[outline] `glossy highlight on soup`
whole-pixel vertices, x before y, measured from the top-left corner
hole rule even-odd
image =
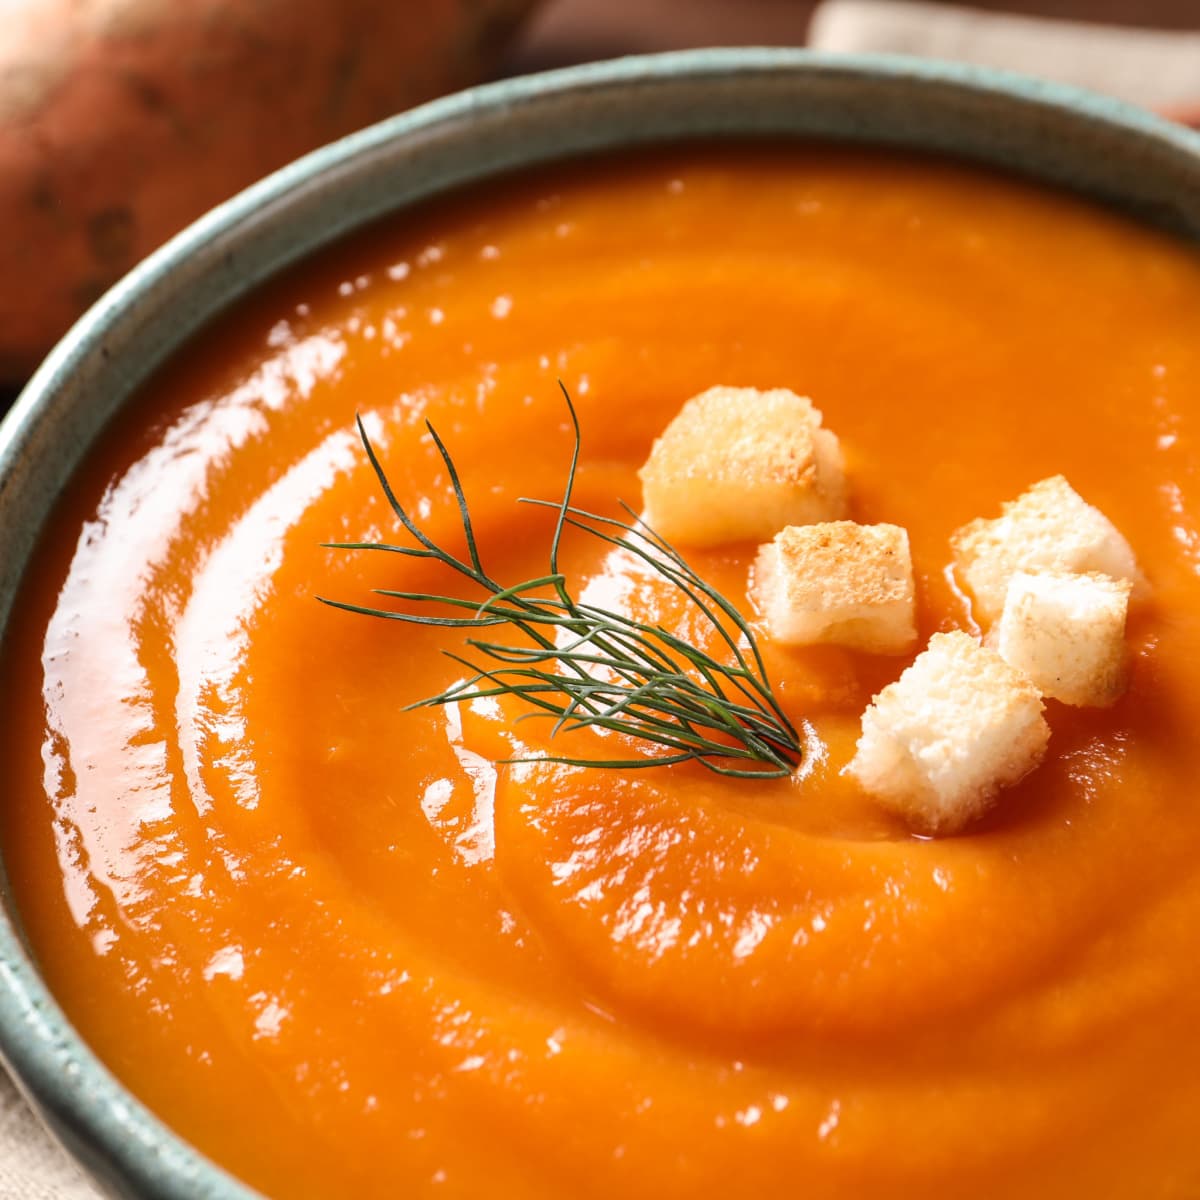
[[[7,769],[0,846],[39,965],[75,1024],[118,1077],[200,1149],[270,1197],[789,1197],[1162,1198],[1200,1195],[1200,955],[1200,496],[1200,257],[1192,248],[1072,197],[939,159],[767,143],[689,147],[547,169],[441,200],[371,230],[267,287],[180,354],[108,433],[51,521],[7,637],[0,677],[0,749]],[[542,574],[554,516],[518,500],[561,496],[572,443],[557,380],[574,396],[584,435],[575,501],[603,514],[640,501],[636,469],[683,401],[713,384],[789,388],[812,397],[845,447],[854,519],[907,527],[917,576],[921,638],[973,620],[948,566],[952,530],[1060,471],[1130,539],[1152,587],[1128,627],[1133,659],[1129,692],[1109,711],[1046,707],[1053,734],[1048,760],[961,837],[921,839],[887,816],[845,776],[864,704],[912,659],[764,646],[771,681],[805,738],[806,760],[790,780],[721,780],[694,766],[623,772],[499,761],[546,751],[548,730],[501,701],[405,711],[463,676],[461,635],[331,611],[316,596],[370,604],[372,588],[441,592],[453,583],[420,560],[323,548],[326,542],[400,538],[353,425],[359,413],[401,500],[439,540],[461,539],[449,478],[424,425],[431,420],[458,463],[485,562],[505,581]],[[652,577],[592,540],[569,538],[562,559],[577,591],[616,609],[686,627],[688,614]],[[697,569],[754,620],[746,585],[755,546],[688,553]]]

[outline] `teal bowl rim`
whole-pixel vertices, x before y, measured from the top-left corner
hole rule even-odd
[[[678,52],[605,61],[484,85],[405,112],[304,156],[210,211],[148,257],[99,300],[61,340],[29,382],[0,427],[0,506],[9,488],[40,487],[43,516],[59,484],[38,483],[34,460],[48,437],[47,424],[67,411],[63,397],[79,390],[78,380],[109,354],[108,342],[137,309],[192,259],[265,212],[265,223],[283,223],[289,198],[308,182],[336,178],[339,170],[382,149],[444,126],[462,125],[486,114],[513,115],[552,97],[680,81],[710,84],[780,73],[867,87],[893,83],[926,91],[940,89],[950,99],[1017,104],[1037,116],[1074,119],[1080,130],[1097,126],[1105,137],[1144,143],[1183,157],[1189,174],[1200,181],[1200,135],[1124,103],[1067,86],[990,69],[894,56],[832,56],[796,49],[737,48]],[[0,907],[0,1057],[58,1138],[110,1194],[152,1200],[253,1200],[257,1193],[213,1164],[160,1121],[114,1078],[75,1032],[39,974],[15,921]],[[1200,239],[1200,202],[1178,209],[1133,200],[1149,218]],[[212,313],[213,309],[137,367],[120,386],[110,412]],[[36,537],[36,528],[10,554],[17,563],[0,594],[0,621],[5,621],[29,548]],[[726,124],[661,133],[652,139],[762,132],[734,117]],[[898,144],[883,133],[890,116],[843,132],[850,139]],[[356,213],[319,240],[322,246],[379,214]],[[239,285],[233,267],[220,304],[232,303],[259,280]],[[1072,183],[1044,163],[1028,173],[1057,182]],[[1123,202],[1127,190],[1118,184],[1103,199]],[[919,148],[927,144],[916,134],[898,142]],[[76,450],[82,456],[97,426]],[[485,177],[497,168],[484,167],[472,177]],[[429,186],[430,195],[453,183]],[[632,131],[624,145],[641,141]],[[298,258],[320,251],[311,245]],[[954,154],[953,145],[933,145]]]

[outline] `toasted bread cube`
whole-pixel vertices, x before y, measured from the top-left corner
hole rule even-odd
[[[1005,660],[1026,675],[1042,694],[1076,706],[1110,706],[1123,693],[1126,683],[1125,626],[1132,583],[1097,573],[1078,574],[1050,571],[1017,572],[1010,581],[1002,614],[994,630],[993,645]]]
[[[987,809],[1000,789],[1018,781],[1041,761],[1051,732],[1042,716],[1043,704],[1034,686],[995,652],[960,631],[935,635],[909,668],[875,697],[862,716],[862,731],[848,772],[885,807],[902,815],[918,831],[945,834],[959,831]]]
[[[746,388],[716,387],[688,400],[655,443],[641,472],[647,523],[669,541],[703,547],[745,540],[765,541],[783,527],[839,518],[845,510],[845,488],[841,452],[836,436],[821,427],[822,416],[810,400],[783,389],[763,391]]]
[[[1001,517],[992,520],[978,519],[959,529],[951,538],[956,567],[974,597],[982,624],[989,625],[1000,616],[1011,577],[1017,570],[1056,570],[1077,573],[1097,572],[1138,585],[1144,581],[1129,543],[1102,512],[1085,502],[1061,474],[1036,483],[1015,500],[1004,504]]]
[[[875,653],[893,654],[906,652],[916,639],[913,572],[907,530],[891,524],[861,525],[848,521],[786,527],[759,550],[754,569],[753,592],[771,635],[780,642],[797,645],[831,643]]]

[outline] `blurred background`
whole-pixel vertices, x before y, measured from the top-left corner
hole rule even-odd
[[[818,8],[845,7],[811,0],[550,0],[533,17],[505,61],[505,68],[520,71],[634,52],[646,52],[679,47],[726,44],[806,45],[813,16]],[[1092,24],[1109,24],[1125,29],[1200,30],[1200,4],[1195,0],[975,0],[969,9],[965,5],[937,4],[940,9],[958,9],[960,13],[1012,14]],[[898,6],[924,10],[925,4],[903,5]]]

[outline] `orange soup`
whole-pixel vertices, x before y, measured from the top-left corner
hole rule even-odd
[[[1070,196],[942,161],[830,148],[694,147],[549,170],[473,190],[376,228],[270,286],[182,353],[108,434],[50,524],[6,642],[0,744],[8,780],[0,840],[27,932],[49,982],[87,1041],[129,1087],[204,1152],[271,1197],[865,1197],[1115,1198],[1200,1196],[1200,812],[1195,797],[1200,770],[1200,259],[1193,249]],[[764,647],[772,684],[805,739],[805,760],[791,779],[723,780],[692,764],[641,771],[502,763],[555,745],[506,703],[406,710],[463,677],[460,631],[385,622],[322,607],[316,596],[371,604],[373,588],[445,591],[445,576],[420,559],[322,548],[327,541],[402,540],[353,427],[360,413],[399,498],[436,539],[462,546],[450,480],[424,424],[431,420],[457,462],[487,568],[505,583],[545,574],[553,515],[517,500],[561,496],[572,446],[559,378],[575,399],[584,435],[575,502],[604,514],[641,503],[637,467],[683,401],[714,384],[789,388],[812,397],[844,446],[854,519],[904,525],[912,538],[922,638],[972,621],[949,567],[951,532],[1059,471],[1125,533],[1151,584],[1130,622],[1131,686],[1111,710],[1048,706],[1048,759],[961,836],[921,839],[881,811],[845,774],[866,702],[912,659]],[[562,564],[575,590],[668,623],[682,619],[670,597],[594,538],[566,537]],[[695,568],[746,613],[750,545],[689,554]]]

